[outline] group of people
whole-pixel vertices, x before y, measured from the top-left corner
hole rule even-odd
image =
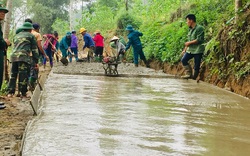
[[[59,47],[62,54],[62,57],[65,58],[69,57],[69,62],[72,62],[73,57],[75,57],[75,60],[78,61],[78,39],[76,35],[76,31],[71,31],[73,32],[67,32],[65,36],[62,39],[59,44]]]
[[[83,37],[84,43],[84,45],[82,49],[83,51],[87,48],[88,48],[88,52],[87,57],[88,62],[92,61],[92,59],[99,60],[99,61],[102,60],[104,48],[104,37],[102,36],[100,31],[98,30],[94,33],[94,37],[92,37],[88,32],[87,34],[87,29],[83,28],[81,28],[79,32]],[[65,60],[66,65],[68,61],[70,62],[72,62],[72,58],[74,55],[77,62],[79,60],[78,55],[78,39],[76,35],[76,31],[71,31],[73,32],[67,32],[60,42],[59,46],[62,53],[62,57],[67,60],[66,62]]]
[[[18,79],[18,97],[27,98],[28,84],[32,89],[38,77],[39,65],[38,67],[39,60],[45,66],[47,61],[49,60],[50,66],[53,67],[53,58],[59,48],[62,53],[63,58],[68,58],[71,63],[74,55],[76,61],[78,61],[78,39],[76,35],[76,31],[68,32],[66,34],[59,43],[59,36],[57,32],[50,34],[46,34],[42,37],[39,32],[40,28],[40,25],[36,23],[32,23],[32,20],[26,19],[22,26],[17,29],[14,39],[14,47],[10,57],[10,62],[12,63],[11,70],[11,77],[8,86],[8,97],[11,97],[15,94],[17,77]],[[196,16],[190,13],[186,18],[188,27],[190,28],[188,35],[188,42],[185,43],[185,47],[183,51],[182,63],[186,72],[183,78],[191,78],[196,79],[199,73],[201,61],[204,50],[204,28],[196,23]],[[138,60],[139,58],[144,61],[147,68],[149,64],[144,54],[142,44],[140,38],[143,34],[136,30],[135,31],[131,25],[127,25],[126,29],[128,33],[128,43],[121,42],[119,37],[115,36],[110,40],[117,52],[117,57],[122,56],[126,53],[131,46],[133,47],[134,63],[137,68],[139,63]],[[79,32],[83,35],[84,45],[82,49],[89,48],[87,58],[89,62],[94,56],[100,60],[102,60],[104,48],[104,38],[99,30],[95,32],[94,37],[87,33],[87,29],[81,28]],[[3,60],[4,52],[11,44],[9,40],[3,38],[2,26],[0,24],[0,87],[2,86],[3,76]],[[5,14],[9,11],[0,4],[0,20],[4,20]],[[192,69],[188,62],[194,57],[194,74],[192,74]],[[0,109],[4,109],[5,107],[4,103],[0,102]],[[42,46],[43,37],[46,40]]]
[[[101,34],[100,30],[98,30],[94,33],[94,37],[92,37],[88,32],[87,34],[87,29],[81,27],[79,33],[83,36],[84,44],[83,49],[81,50],[86,50],[84,49],[88,48],[88,52],[87,57],[88,62],[90,62],[95,56],[95,60],[101,61],[103,56],[104,46],[104,38]]]
[[[149,68],[149,64],[146,58],[142,49],[142,44],[140,38],[140,37],[144,35],[142,33],[138,31],[133,29],[132,25],[128,25],[126,28],[126,29],[128,32],[128,39],[129,41],[127,43],[121,42],[119,37],[115,36],[110,40],[112,47],[115,48],[116,52],[117,52],[116,57],[119,58],[119,56],[124,57],[124,55],[132,45],[133,49],[134,61],[135,67],[138,67],[139,62],[138,60],[140,55],[140,59],[143,60],[147,68],[148,66]],[[85,48],[89,48],[88,55],[88,60],[89,62],[92,56],[93,58],[93,52],[97,58],[103,57],[104,43],[104,38],[101,34],[99,30],[94,33],[94,38],[92,38],[90,34],[88,34],[86,29],[81,27],[80,32],[83,36],[83,37],[85,44],[83,47],[83,51]]]

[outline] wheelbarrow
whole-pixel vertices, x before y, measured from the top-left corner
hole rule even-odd
[[[122,62],[118,62],[120,61],[116,58],[118,57],[105,57],[102,62],[104,71],[105,71],[105,75],[108,76],[118,76],[118,69],[117,71],[118,65]]]

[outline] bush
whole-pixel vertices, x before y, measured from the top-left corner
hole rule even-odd
[[[123,13],[125,14],[120,15],[117,20],[117,29],[124,30],[125,30],[125,29],[128,24],[132,25],[135,29],[138,29],[140,27],[141,23],[141,22],[134,17],[132,16],[128,13]]]

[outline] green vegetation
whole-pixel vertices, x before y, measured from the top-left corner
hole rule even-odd
[[[96,29],[100,29],[104,35],[110,37],[110,33],[126,36],[126,32],[124,30],[127,24],[131,24],[144,33],[142,40],[144,46],[144,50],[147,58],[169,63],[173,65],[174,64],[179,63],[181,56],[180,54],[186,41],[188,28],[186,24],[185,16],[190,13],[197,15],[197,23],[201,24],[206,29],[206,50],[204,60],[206,64],[210,66],[210,75],[217,74],[219,78],[227,78],[229,74],[234,74],[238,79],[245,75],[249,74],[249,64],[246,59],[236,58],[231,49],[226,54],[223,49],[224,42],[229,39],[233,40],[237,40],[237,44],[244,46],[247,37],[247,33],[242,31],[245,24],[245,20],[238,22],[237,25],[233,25],[235,13],[234,8],[235,10],[234,0],[171,0],[167,1],[163,0],[130,0],[126,1],[120,0],[116,1],[98,0],[98,1],[90,3],[83,10],[83,19],[78,21],[79,23],[77,28],[86,27],[90,32],[94,32]],[[225,27],[229,27],[226,36],[224,33],[224,38],[221,38],[220,33]],[[245,10],[241,9],[238,14],[242,14]],[[248,1],[243,0],[243,7]]]
[[[29,17],[32,18],[33,21],[36,22],[40,23],[42,25],[41,29],[43,33],[50,33],[52,32],[52,28],[51,26],[54,21],[58,18],[59,18],[66,21],[68,18],[68,12],[66,9],[65,5],[69,4],[69,1],[67,0],[27,0],[27,2],[28,12],[33,16]]]
[[[237,24],[235,24],[235,0],[94,0],[50,0],[46,1],[40,0],[27,0],[27,7],[29,12],[32,13],[31,18],[42,25],[42,33],[46,33],[57,30],[61,36],[71,29],[79,30],[80,27],[85,27],[91,33],[98,29],[101,31],[105,38],[109,38],[113,35],[119,35],[126,36],[125,28],[127,24],[132,24],[137,29],[144,33],[142,40],[145,54],[147,58],[174,65],[180,62],[181,56],[180,54],[184,47],[187,37],[188,28],[186,24],[185,16],[190,13],[197,15],[197,23],[205,27],[206,50],[204,59],[205,65],[209,66],[211,75],[216,74],[221,78],[226,78],[232,74],[239,79],[249,74],[249,58],[245,57],[239,57],[250,35],[249,23],[244,14],[247,14],[243,7],[250,2],[247,0],[242,0],[243,8],[238,8]],[[73,4],[78,7],[70,11]],[[70,17],[73,22],[68,22]]]
[[[3,95],[7,95],[7,89],[8,85],[7,81],[4,81],[1,88],[0,93],[1,97]]]

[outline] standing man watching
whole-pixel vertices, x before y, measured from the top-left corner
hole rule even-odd
[[[181,61],[185,69],[185,75],[181,77],[184,79],[193,78],[194,80],[198,77],[200,68],[201,61],[205,48],[204,44],[203,46],[204,40],[204,28],[200,25],[196,24],[196,17],[194,14],[190,14],[186,16],[186,17],[188,28],[189,26],[188,40],[185,44],[185,47],[182,53],[183,55]],[[192,76],[192,69],[189,63],[188,63],[193,57],[194,59],[194,73]]]
[[[85,48],[89,48],[89,50],[87,56],[88,62],[90,62],[90,58],[94,59],[93,58],[94,49],[95,45],[94,42],[91,36],[88,34],[86,29],[85,28],[81,28],[80,31],[81,35],[82,34],[85,44],[83,47],[83,51]]]
[[[4,63],[4,52],[8,45],[9,47],[11,44],[8,39],[3,39],[3,36],[2,27],[0,23],[0,90],[2,85],[3,79]],[[2,3],[0,3],[0,21],[4,20],[6,12],[7,14],[8,12],[8,10],[2,6]],[[3,102],[0,102],[0,109],[4,109],[6,107]]]
[[[127,36],[129,40],[126,46],[126,50],[125,48],[126,51],[130,48],[131,44],[133,48],[134,60],[135,67],[138,67],[139,62],[138,61],[138,56],[140,56],[140,59],[143,60],[147,68],[149,68],[150,67],[147,61],[146,60],[144,53],[142,49],[142,45],[141,42],[140,37],[144,35],[140,32],[133,29],[132,25],[128,25],[126,29],[128,32],[128,36]]]

